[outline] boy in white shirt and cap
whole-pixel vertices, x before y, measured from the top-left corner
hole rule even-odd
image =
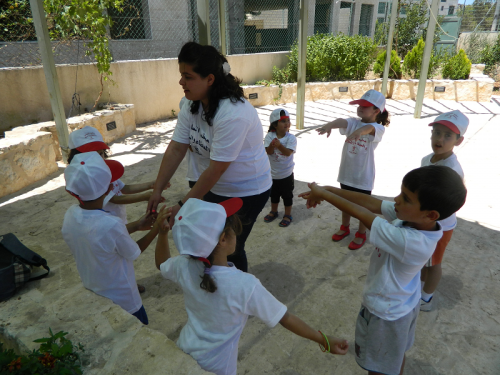
[[[442,230],[438,219],[445,219],[458,210],[465,202],[466,190],[460,176],[450,168],[442,166],[428,166],[412,170],[403,178],[400,195],[395,198],[395,202],[381,200],[365,194],[331,187],[319,187],[315,183],[309,184],[311,191],[298,195],[307,200],[307,208],[313,207],[325,200],[344,212],[359,219],[370,231],[369,241],[376,246],[372,253],[363,293],[362,305],[357,318],[355,337],[355,360],[362,368],[372,373],[379,373],[391,375],[401,374],[404,368],[405,352],[413,346],[416,323],[420,307],[420,270],[431,256],[442,235]],[[382,213],[384,218],[377,216]]]
[[[66,190],[72,195],[77,198],[80,204],[71,206],[66,212],[62,228],[62,235],[74,256],[78,271],[84,286],[97,294],[108,298],[136,317],[144,324],[148,324],[148,319],[136,283],[133,262],[149,245],[159,232],[160,228],[159,223],[163,220],[164,211],[158,215],[158,222],[152,226],[153,216],[148,214],[137,221],[125,225],[121,219],[107,212],[102,209],[104,200],[111,187],[111,183],[121,177],[124,171],[123,167],[119,162],[110,160],[104,161],[96,151],[75,155],[71,163],[65,170]],[[143,238],[136,242],[130,237],[127,226],[131,226],[135,230],[151,230]]]
[[[439,115],[429,126],[433,126],[431,136],[431,145],[433,152],[422,159],[421,166],[438,165],[449,167],[459,174],[463,181],[464,173],[458,160],[453,151],[455,146],[459,146],[463,141],[469,123],[468,119],[459,109]],[[431,311],[433,303],[433,295],[438,285],[441,278],[442,272],[441,264],[445,250],[452,236],[453,231],[457,224],[456,214],[454,213],[450,217],[439,221],[443,230],[443,236],[439,241],[433,254],[421,272],[422,292],[420,307],[420,311]]]

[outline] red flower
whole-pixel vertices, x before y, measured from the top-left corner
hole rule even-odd
[[[56,358],[51,355],[49,354],[51,353],[46,352],[43,357],[39,357],[39,361],[41,362],[44,367],[48,367],[53,368],[55,367],[55,364]]]
[[[12,361],[8,366],[9,366],[9,372],[15,371],[13,370],[15,369],[20,369],[21,367],[21,357],[16,358],[18,359]]]

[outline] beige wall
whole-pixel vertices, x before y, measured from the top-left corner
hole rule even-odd
[[[172,111],[179,112],[178,104],[183,94],[178,82],[179,76],[176,59],[125,61],[113,63],[111,68],[115,85],[105,83],[100,103],[109,101],[128,104],[134,104],[137,124],[171,117]],[[0,69],[0,132],[22,125],[52,120],[52,113],[44,73],[42,67],[25,68]],[[66,116],[71,108],[71,100],[75,87],[75,81],[77,77],[77,89],[82,105],[81,110],[92,108],[100,90],[99,76],[94,64],[84,64],[77,67],[73,65],[57,65],[57,70]],[[231,73],[240,78],[247,84],[252,84],[259,80],[271,78],[273,66],[284,67],[288,61],[287,52],[242,55],[229,55],[228,59],[231,66]],[[77,109],[73,109],[72,116],[79,114]]]

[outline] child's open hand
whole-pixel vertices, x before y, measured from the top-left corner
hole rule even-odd
[[[316,129],[319,135],[327,134],[327,139],[330,136],[332,128],[331,128],[329,124],[325,124],[323,127]]]
[[[359,129],[355,131],[348,136],[346,137],[346,141],[344,142],[357,142],[363,134],[361,130],[362,129]]]
[[[170,229],[170,227],[168,223],[169,218],[171,214],[171,208],[166,209],[166,206],[162,206],[160,210],[158,211],[158,215],[154,224],[154,229],[155,229],[162,233],[167,233]]]
[[[321,204],[321,201],[325,199],[321,196],[324,191],[325,190],[316,184],[316,183],[312,182],[314,183],[309,183],[308,186],[311,190],[310,191],[299,194],[299,197],[301,197],[307,201],[306,204],[307,208],[312,208],[310,207],[316,208],[317,204]]]
[[[333,354],[344,355],[347,353],[349,345],[348,344],[347,340],[335,338],[337,337],[328,336],[327,335],[330,346],[330,353]]]

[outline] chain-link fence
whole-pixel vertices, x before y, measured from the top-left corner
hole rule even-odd
[[[299,0],[224,0],[225,10],[221,17],[219,13],[219,0],[125,0],[122,12],[110,7],[107,11],[114,23],[108,30],[110,41],[109,45],[114,61],[167,58],[176,57],[182,45],[188,41],[206,41],[221,50],[221,39],[219,33],[220,21],[225,24],[227,54],[234,54],[288,51],[297,39],[299,27]],[[439,0],[438,25],[439,36],[435,46],[456,50],[457,46],[464,48],[473,62],[479,62],[481,51],[485,44],[493,43],[500,27],[500,9],[496,0],[466,0],[460,5],[457,0]],[[332,34],[361,35],[373,38],[379,46],[386,44],[393,1],[364,0],[310,0],[308,34]],[[4,0],[0,6],[0,67],[15,67],[41,65],[41,59],[39,54],[28,0]],[[430,0],[404,0],[399,2],[395,46],[402,50],[401,57],[424,35],[429,16]],[[56,64],[73,64],[93,61],[92,56],[85,56],[86,41],[66,37],[62,41],[49,13],[48,18]],[[404,29],[403,25],[410,17],[415,26]],[[202,20],[208,18],[208,26]]]

